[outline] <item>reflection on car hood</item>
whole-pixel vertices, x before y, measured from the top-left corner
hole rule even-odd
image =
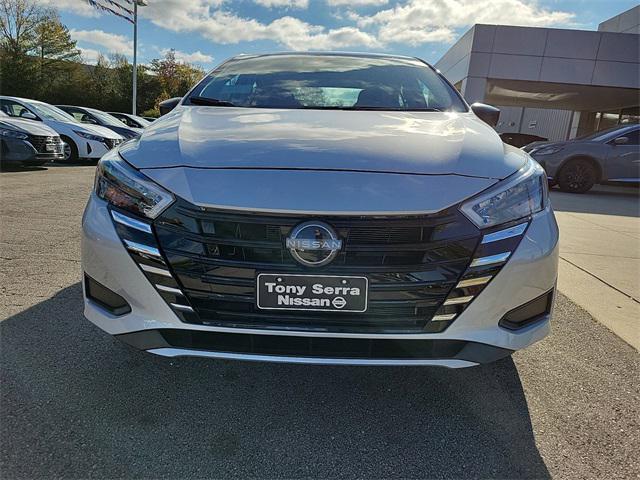
[[[53,129],[42,123],[37,121],[3,116],[4,117],[0,117],[0,126],[15,130],[20,131],[26,134],[41,136],[59,136]]]
[[[566,141],[560,142],[538,141],[536,142],[532,142],[521,148],[526,152],[530,152],[534,149],[539,149],[542,147],[557,146],[561,147],[571,142]]]
[[[503,178],[515,172],[525,161],[525,154],[518,149],[504,145],[494,130],[471,113],[365,111],[301,110],[181,106],[145,129],[139,141],[129,143],[121,149],[122,156],[138,168],[188,167],[211,168],[242,168],[336,170],[422,174],[454,174],[487,178]]]
[[[76,131],[84,132],[112,139],[121,139],[122,137],[117,133],[105,127],[97,125],[81,124],[71,124],[71,128]]]

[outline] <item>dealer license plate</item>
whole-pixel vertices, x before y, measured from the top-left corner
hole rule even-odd
[[[257,307],[266,310],[295,310],[318,311],[347,312],[363,312],[367,311],[368,291],[368,281],[367,277],[345,276],[334,276],[283,274],[258,274],[257,279]]]

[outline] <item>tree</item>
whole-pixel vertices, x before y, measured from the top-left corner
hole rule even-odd
[[[35,33],[34,48],[43,66],[48,66],[60,61],[80,61],[80,52],[76,47],[76,41],[72,40],[68,28],[61,23],[59,15],[55,10],[50,9],[45,11],[40,20],[35,27]]]
[[[204,75],[204,71],[200,68],[187,63],[177,61],[175,57],[175,52],[173,49],[168,51],[163,59],[156,59],[152,60],[150,70],[155,73],[158,79],[161,90],[158,102],[169,98],[183,95]]]
[[[43,95],[46,91],[65,89],[79,68],[80,52],[76,47],[76,42],[71,37],[68,28],[61,23],[58,13],[54,10],[50,9],[44,11],[39,23],[35,27],[36,36],[34,40],[32,55],[38,58],[38,94]]]
[[[0,0],[0,46],[4,52],[13,56],[25,55],[33,49],[36,36],[36,29],[42,18],[44,9],[31,1],[27,0]]]
[[[26,95],[32,94],[35,86],[33,76],[36,66],[28,54],[34,49],[36,34],[36,28],[41,20],[44,9],[30,0],[0,0],[0,86],[4,94],[22,92]]]

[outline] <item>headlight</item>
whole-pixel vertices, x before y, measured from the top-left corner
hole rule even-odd
[[[133,213],[153,219],[174,201],[174,196],[152,181],[125,162],[116,151],[112,151],[104,156],[98,163],[95,180],[94,189],[97,196],[115,206]]]
[[[27,139],[28,135],[18,131],[14,130],[4,129],[0,129],[0,135],[4,137],[19,139]]]
[[[549,146],[545,147],[541,147],[532,149],[529,153],[532,155],[549,155],[557,153],[562,150],[562,147],[556,146]]]
[[[96,141],[101,143],[105,143],[107,141],[104,137],[80,131],[77,131],[73,130],[76,134],[86,139]]]
[[[545,172],[538,163],[529,158],[524,166],[516,173],[462,205],[461,210],[465,216],[480,228],[486,228],[527,217],[546,208],[548,193],[548,185]]]

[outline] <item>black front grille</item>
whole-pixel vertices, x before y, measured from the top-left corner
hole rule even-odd
[[[480,231],[454,208],[433,215],[382,218],[362,217],[323,217],[241,214],[204,210],[180,200],[156,220],[154,227],[162,252],[197,315],[188,317],[186,321],[212,325],[274,329],[288,329],[317,331],[366,332],[436,332],[445,329],[449,323],[430,320],[469,264],[480,238]],[[368,311],[362,314],[319,312],[261,311],[255,305],[255,278],[261,272],[330,275],[367,275],[370,286]],[[310,269],[298,264],[285,246],[285,238],[295,225],[313,219],[331,224],[345,242],[342,251],[328,266]]]
[[[43,136],[29,135],[29,141],[37,151],[38,153],[43,154],[50,154],[61,153],[62,143],[60,137],[52,136]],[[47,151],[47,145],[54,145],[58,147],[58,151]]]

